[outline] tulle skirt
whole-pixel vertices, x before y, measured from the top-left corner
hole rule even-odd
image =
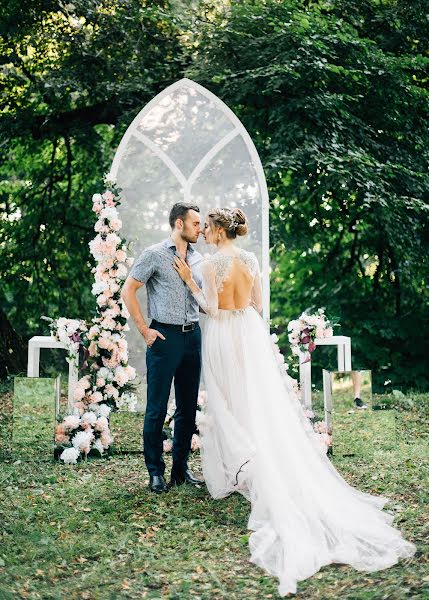
[[[393,516],[380,510],[389,499],[366,494],[350,486],[335,469],[320,444],[318,436],[305,416],[298,398],[287,378],[281,373],[265,323],[252,307],[240,310],[220,310],[217,316],[206,320],[203,337],[203,377],[207,393],[207,401],[200,419],[202,467],[207,487],[212,497],[222,498],[236,491],[244,495],[252,504],[247,528],[253,531],[249,538],[250,560],[278,578],[280,596],[296,592],[298,582],[315,574],[322,566],[332,563],[344,563],[362,571],[374,571],[393,566],[400,558],[411,557],[415,551],[415,546],[403,538],[398,530],[391,526]]]

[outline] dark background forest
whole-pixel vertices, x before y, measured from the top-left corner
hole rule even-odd
[[[103,181],[121,137],[139,109],[167,86],[186,75],[211,90],[236,113],[253,139],[264,166],[270,195],[271,299],[273,329],[281,334],[281,347],[287,351],[286,324],[305,309],[314,310],[321,306],[342,325],[334,332],[352,336],[354,368],[372,368],[376,389],[429,389],[428,190],[429,133],[428,128],[429,4],[423,0],[278,1],[274,0],[210,1],[77,0],[63,3],[38,0],[10,0],[0,8],[0,97],[0,347],[2,376],[26,371],[26,341],[34,334],[48,333],[39,316],[90,318],[94,311],[89,241],[93,236],[92,194],[103,190]]]

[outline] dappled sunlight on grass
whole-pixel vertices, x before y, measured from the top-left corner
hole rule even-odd
[[[250,505],[241,496],[235,495],[223,500],[211,500],[205,488],[180,487],[160,496],[152,495],[147,489],[148,477],[141,454],[124,454],[82,462],[75,466],[65,466],[52,461],[25,461],[14,455],[13,460],[0,462],[2,533],[0,551],[0,598],[5,600],[19,598],[68,598],[73,599],[138,598],[185,600],[191,598],[253,600],[278,597],[276,580],[249,562],[247,519]],[[325,567],[315,576],[299,585],[299,599],[393,599],[424,598],[427,583],[429,519],[427,512],[429,459],[427,443],[424,438],[425,409],[414,409],[418,401],[428,403],[429,397],[421,394],[408,409],[415,416],[401,417],[401,433],[394,445],[379,444],[368,454],[360,454],[357,447],[352,457],[334,454],[332,460],[349,482],[363,490],[388,496],[392,500],[387,509],[396,513],[396,522],[407,538],[417,543],[418,552],[415,557],[384,571],[366,574],[338,565]],[[142,417],[138,415],[117,415],[118,447],[136,450],[141,436]],[[195,453],[190,460],[191,467],[199,471],[201,458]],[[383,430],[383,421],[377,421],[375,434]],[[167,475],[172,459],[167,454]],[[366,423],[368,436],[372,426]],[[348,435],[354,437],[354,425]]]

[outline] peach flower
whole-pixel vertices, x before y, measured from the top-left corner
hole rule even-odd
[[[103,399],[103,397],[101,393],[97,391],[95,392],[93,392],[89,397],[90,401],[94,403],[97,403],[102,401]]]
[[[110,446],[113,441],[113,437],[111,435],[109,431],[103,431],[101,434],[100,439],[104,449],[106,449]]]

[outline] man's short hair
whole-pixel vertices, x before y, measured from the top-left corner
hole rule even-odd
[[[200,212],[199,206],[184,202],[179,202],[174,204],[170,212],[169,219],[169,223],[172,229],[175,227],[175,223],[178,218],[184,220],[189,210],[193,210],[197,212]]]

